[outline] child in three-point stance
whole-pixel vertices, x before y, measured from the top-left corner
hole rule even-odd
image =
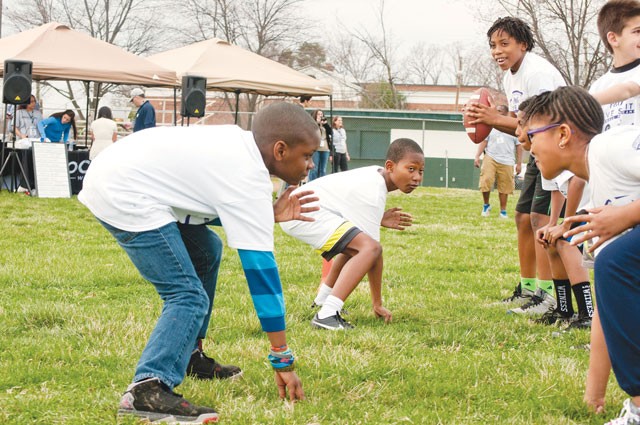
[[[318,250],[326,260],[334,259],[331,269],[314,302],[322,307],[311,321],[314,327],[333,330],[354,328],[339,315],[345,301],[364,276],[368,274],[374,313],[389,323],[393,314],[383,306],[381,291],[383,265],[382,248],[380,244],[380,225],[401,230],[411,224],[412,216],[395,208],[385,211],[387,193],[398,189],[405,193],[410,193],[421,184],[424,170],[424,153],[417,143],[409,139],[397,139],[389,146],[384,167],[371,166],[325,176],[305,185],[303,190],[312,190],[319,199],[319,210],[308,215],[316,220],[312,222],[294,221],[280,224],[284,231]]]

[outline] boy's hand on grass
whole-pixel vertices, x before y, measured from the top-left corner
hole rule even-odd
[[[384,307],[380,305],[381,306],[374,306],[373,309],[376,316],[376,317],[384,319],[385,323],[390,323],[392,320],[392,314],[389,310]]]
[[[294,371],[284,372],[279,372],[275,371],[275,379],[278,389],[280,399],[285,399],[288,391],[290,401],[293,402],[305,399],[301,381]]]
[[[402,209],[398,207],[394,207],[384,212],[383,217],[381,221],[381,226],[388,228],[399,230],[403,230],[407,227],[412,225],[413,218],[411,214],[402,211]]]
[[[599,415],[605,413],[604,407],[605,405],[605,400],[604,396],[600,396],[592,397],[587,394],[586,393],[583,400],[585,403],[590,413],[591,412]]]

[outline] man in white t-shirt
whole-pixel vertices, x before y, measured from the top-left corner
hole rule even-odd
[[[132,134],[107,149],[93,161],[87,172],[79,198],[117,240],[145,279],[151,282],[165,303],[162,312],[138,363],[133,381],[121,399],[119,414],[140,416],[151,420],[181,420],[196,423],[216,420],[218,416],[213,408],[195,406],[173,392],[173,388],[181,383],[186,373],[202,379],[233,377],[242,372],[236,366],[223,366],[203,354],[201,342],[206,334],[211,313],[222,250],[221,240],[206,224],[219,224],[225,231],[229,246],[238,250],[258,317],[271,343],[272,350],[268,357],[274,369],[280,396],[284,397],[287,388],[292,401],[304,397],[300,380],[294,371],[294,358],[286,343],[284,302],[280,280],[273,252],[273,221],[309,220],[301,214],[316,209],[303,205],[314,200],[306,190],[290,197],[293,186],[272,205],[272,174],[293,185],[304,179],[313,165],[311,158],[319,143],[319,128],[303,109],[288,103],[277,103],[264,108],[255,116],[251,133],[234,126],[204,126],[151,128]]]

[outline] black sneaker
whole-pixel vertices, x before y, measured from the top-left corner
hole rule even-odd
[[[217,423],[219,419],[218,413],[212,408],[193,405],[179,394],[175,393],[157,378],[154,378],[137,383],[131,384],[123,395],[121,399],[117,415],[131,415],[145,419],[153,423],[157,422],[199,424],[208,424]]]
[[[529,301],[534,294],[534,291],[525,288],[523,291],[521,284],[519,282],[513,291],[512,295],[502,300],[502,302],[507,303],[522,301]]]
[[[560,313],[557,309],[553,309],[546,312],[539,318],[534,320],[534,323],[546,325],[551,325],[558,324],[556,325],[568,324],[571,319],[571,316],[565,316]]]
[[[568,326],[563,330],[568,331],[579,329],[591,329],[592,318],[587,315],[577,315],[569,322]]]
[[[316,328],[332,330],[349,330],[354,328],[354,326],[342,318],[339,312],[336,312],[336,314],[320,320],[317,313],[311,321],[311,325]]]
[[[187,369],[187,375],[199,379],[208,380],[216,378],[217,379],[236,379],[242,376],[243,372],[239,367],[231,365],[223,365],[208,356],[200,349],[195,349],[192,354]]]

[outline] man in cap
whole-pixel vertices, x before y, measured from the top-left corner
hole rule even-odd
[[[156,125],[155,111],[150,102],[146,100],[144,91],[140,88],[134,88],[131,92],[131,101],[138,109],[135,119],[133,130],[135,132],[148,128],[155,127]]]

